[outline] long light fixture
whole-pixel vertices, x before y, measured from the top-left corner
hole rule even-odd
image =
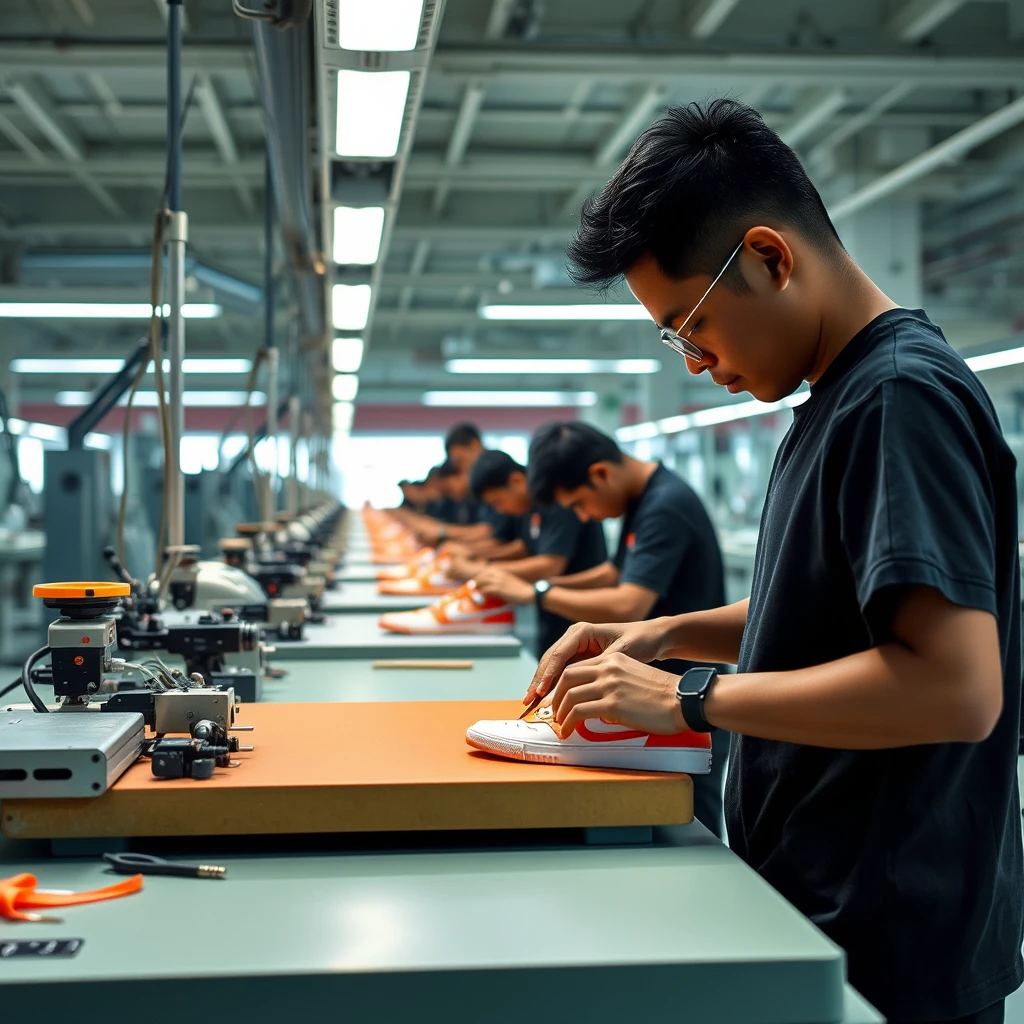
[[[352,402],[343,402],[335,402],[332,408],[332,422],[333,432],[346,434],[350,432],[354,417],[354,406]]]
[[[337,9],[338,42],[342,49],[372,52],[408,51],[416,48],[422,19],[423,0],[341,0]]]
[[[119,372],[124,367],[124,360],[111,358],[71,359],[23,358],[10,361],[11,372],[38,375],[71,374],[111,374]],[[244,374],[251,370],[252,363],[250,359],[185,358],[182,363],[183,372],[187,374]],[[163,371],[170,372],[170,360],[163,359]]]
[[[150,319],[152,307],[147,303],[36,302],[0,302],[0,317],[19,318],[92,319]],[[223,307],[212,303],[187,303],[182,306],[182,316],[187,319],[208,319],[220,317]],[[169,306],[165,304],[160,310],[164,317],[169,316]]]
[[[965,359],[967,366],[977,373],[992,369],[1024,363],[1024,346],[990,353],[971,357]]]
[[[332,361],[333,369],[339,373],[357,373],[361,366],[364,350],[364,343],[362,338],[356,337],[343,337],[334,339],[332,345]]]
[[[336,284],[332,290],[332,311],[333,325],[336,329],[357,331],[365,328],[368,320],[371,297],[371,288],[369,284],[352,285]]]
[[[183,406],[188,407],[236,407],[246,405],[247,391],[185,391],[183,395]],[[59,391],[55,397],[56,405],[78,407],[90,405],[95,393],[86,391]],[[158,406],[158,396],[156,391],[138,391],[134,398],[132,406],[142,408],[153,408]],[[266,395],[262,392],[253,392],[250,405],[263,406],[266,402]],[[122,406],[127,405],[127,397],[123,396],[118,404]]]
[[[661,362],[655,359],[619,359],[611,360],[576,358],[552,359],[511,358],[457,358],[446,361],[446,371],[457,374],[543,374],[566,375],[606,373],[611,374],[652,374],[661,370]]]
[[[353,402],[357,396],[359,383],[359,379],[357,375],[353,374],[336,374],[332,383],[332,396],[336,401],[349,402]]]
[[[383,158],[394,157],[398,151],[410,81],[410,71],[369,72],[340,70],[337,75],[336,153],[342,157]]]
[[[703,409],[689,413],[619,428],[615,434],[619,441],[628,442],[651,439],[663,435],[680,433],[689,430],[772,413],[800,405],[810,397],[810,392],[804,389],[776,402],[766,403],[754,400]]]
[[[651,322],[651,316],[640,303],[591,303],[587,304],[539,305],[483,305],[479,310],[480,317],[488,320],[525,321],[635,321],[646,320]]]
[[[568,392],[546,391],[431,391],[423,393],[422,404],[426,406],[461,407],[590,407],[595,405],[597,400],[596,392],[590,391]]]
[[[385,212],[383,207],[354,207],[338,206],[334,212],[334,232],[333,255],[335,264],[352,265],[371,265],[378,259],[383,231]]]

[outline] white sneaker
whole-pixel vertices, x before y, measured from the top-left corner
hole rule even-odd
[[[408,634],[435,634],[454,633],[477,634],[506,634],[512,631],[514,624],[514,610],[500,598],[487,596],[478,591],[472,583],[462,585],[430,606],[413,611],[384,613],[378,622],[381,628],[393,632]]]
[[[467,743],[472,747],[508,758],[542,763],[694,774],[708,774],[711,768],[711,734],[689,731],[669,736],[650,734],[607,722],[603,719],[589,719],[579,724],[567,739],[562,740],[553,727],[553,714],[550,704],[543,704],[520,720],[477,722],[466,731]]]

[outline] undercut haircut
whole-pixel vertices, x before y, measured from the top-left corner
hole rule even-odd
[[[471,423],[460,423],[451,428],[445,438],[445,450],[449,455],[453,447],[467,447],[475,442],[482,443],[480,431],[477,426]]]
[[[576,422],[556,422],[541,427],[535,434],[531,442],[529,452],[528,487],[534,500],[543,505],[555,504],[555,490],[573,491],[584,485],[589,485],[589,469],[598,462],[620,464],[623,460],[623,453],[612,438],[588,424]]]
[[[526,473],[525,469],[503,450],[486,450],[477,457],[470,472],[470,491],[475,500],[482,500],[486,492],[507,486],[513,473]]]
[[[605,291],[648,254],[666,276],[677,280],[700,274],[713,277],[750,228],[762,223],[779,231],[789,226],[838,266],[845,251],[818,192],[792,149],[765,123],[756,109],[732,99],[720,98],[707,103],[674,107],[639,136],[613,177],[600,192],[584,201],[577,233],[566,249],[569,274],[577,284]],[[749,290],[734,262],[722,281],[736,293]]]

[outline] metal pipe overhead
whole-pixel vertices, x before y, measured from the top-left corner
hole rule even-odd
[[[913,91],[914,86],[908,82],[901,82],[887,90],[877,99],[862,110],[850,117],[816,145],[807,156],[810,163],[822,162],[837,147],[879,119],[883,114]]]
[[[999,135],[1024,121],[1024,96],[983,118],[858,190],[829,208],[829,213],[834,221],[848,216],[895,192],[939,167],[954,162],[974,148]]]
[[[739,4],[739,0],[695,0],[694,4],[687,17],[687,25],[690,36],[696,39],[707,39],[714,35],[722,24]]]
[[[917,42],[926,36],[965,4],[965,0],[908,0],[889,20],[887,27],[890,34],[906,42]]]

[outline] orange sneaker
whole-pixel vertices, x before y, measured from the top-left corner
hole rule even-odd
[[[412,559],[401,565],[389,566],[380,570],[377,574],[377,580],[393,580],[404,579],[415,576],[422,570],[432,564],[436,557],[437,553],[435,549],[429,547],[425,547],[420,549]]]
[[[589,719],[579,724],[570,736],[563,740],[554,729],[551,705],[544,703],[521,719],[508,721],[479,721],[467,730],[467,743],[474,748],[505,757],[524,761],[581,766],[696,774],[710,773],[712,752],[710,734],[689,731],[669,736],[653,735],[607,722],[603,719]]]
[[[483,595],[470,583],[466,583],[431,605],[414,611],[384,613],[379,622],[382,629],[403,634],[439,634],[452,633],[475,634],[508,634],[514,626],[514,611],[502,599]]]

